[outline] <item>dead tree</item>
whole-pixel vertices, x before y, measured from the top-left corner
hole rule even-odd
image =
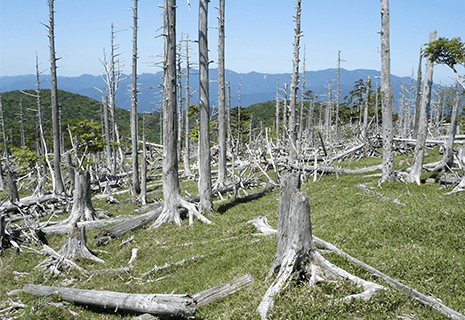
[[[226,153],[226,139],[225,116],[226,95],[225,80],[225,0],[219,0],[219,4],[218,11],[219,9],[218,24],[218,96],[218,131],[219,151],[218,174],[217,186],[224,186],[227,180]]]
[[[141,162],[141,190],[139,198],[141,202],[142,206],[147,204],[147,158],[146,139],[145,118],[145,113],[143,113],[142,126],[143,133],[142,136],[143,156]]]
[[[300,109],[299,125],[298,138],[299,143],[298,144],[299,146],[302,141],[304,117],[304,108],[305,102],[304,104],[305,98],[305,83],[306,53],[306,48],[304,45],[304,54],[302,70],[301,94]]]
[[[51,63],[50,69],[51,77],[51,98],[52,120],[53,135],[54,157],[54,193],[61,194],[65,192],[65,188],[61,171],[60,155],[61,149],[60,130],[61,124],[59,118],[59,114],[57,80],[56,63],[58,59],[56,57],[55,46],[54,23],[54,0],[48,0],[49,10],[49,25],[46,26],[49,32],[50,64]]]
[[[275,260],[270,270],[269,277],[277,271],[278,275],[265,294],[257,310],[262,319],[267,319],[267,314],[273,303],[273,296],[281,291],[284,286],[289,283],[291,278],[301,279],[306,277],[310,279],[310,285],[313,286],[320,282],[331,279],[349,279],[365,289],[362,293],[352,295],[346,298],[357,298],[368,299],[374,294],[385,287],[359,278],[334,265],[328,261],[317,251],[313,241],[310,214],[310,207],[307,193],[299,191],[300,179],[298,174],[283,175],[281,182],[281,188],[278,209],[278,230],[277,235],[278,247]]]
[[[280,140],[279,136],[280,132],[280,103],[279,98],[280,100],[279,87],[279,77],[277,77],[277,81],[276,98],[276,141],[278,145]]]
[[[91,199],[90,176],[89,172],[83,169],[78,166],[75,170],[75,183],[73,195],[73,206],[69,217],[62,222],[62,224],[73,224],[79,221],[91,221],[96,219],[96,211],[93,207]]]
[[[208,4],[209,0],[200,0],[199,3],[199,87],[199,104],[200,114],[199,137],[199,192],[201,196],[199,207],[200,213],[205,213],[209,214],[213,213],[212,194],[211,167],[210,144],[210,115],[209,92],[209,79],[208,36],[207,37],[208,30]]]
[[[389,0],[381,0],[381,58],[382,62],[381,83],[382,118],[383,126],[383,165],[381,182],[391,182],[395,180],[394,170],[393,143],[393,133],[392,106],[391,91],[390,68],[390,38],[389,34],[390,30],[389,19]]]
[[[341,65],[341,61],[343,61],[340,57],[341,50],[339,50],[338,53],[338,72],[337,89],[336,108],[335,127],[335,136],[337,140],[338,136],[339,130],[338,132],[339,126],[339,117],[340,99],[340,90],[341,92],[340,85],[340,79],[341,79],[340,75]]]
[[[138,28],[137,24],[138,16],[138,0],[134,0],[133,13],[133,41],[132,64],[132,75],[131,98],[131,140],[132,144],[131,148],[132,166],[132,188],[135,193],[140,194],[139,165],[138,157],[139,143],[138,131],[137,90],[137,61],[138,57],[137,48],[137,34]]]
[[[300,63],[299,54],[300,48],[301,26],[301,0],[297,0],[295,21],[296,20],[295,34],[294,47],[293,70],[291,82],[290,106],[289,127],[289,144],[288,148],[290,157],[292,160],[296,160],[298,155],[297,152],[297,143],[296,120],[296,109],[297,97],[298,85],[299,61]]]
[[[185,90],[185,140],[183,161],[184,167],[184,176],[189,177],[193,175],[191,170],[190,163],[190,134],[189,117],[190,97],[191,93],[190,92],[190,69],[191,65],[190,61],[189,42],[189,38],[188,36],[185,42],[186,44],[186,70],[185,77],[186,75]]]
[[[416,139],[417,137],[419,122],[420,115],[421,99],[422,93],[421,89],[422,77],[422,62],[423,50],[421,46],[420,48],[420,52],[418,69],[417,74],[416,98],[415,106],[414,123],[413,134],[413,138]]]
[[[163,12],[164,22],[164,51],[163,68],[164,72],[163,81],[163,142],[164,149],[163,164],[163,186],[164,204],[162,212],[151,227],[157,227],[165,223],[173,222],[178,225],[181,225],[180,207],[188,208],[190,216],[189,220],[192,225],[194,217],[196,217],[207,223],[212,223],[200,214],[192,203],[187,202],[181,198],[178,174],[177,139],[176,138],[176,114],[177,110],[176,101],[176,0],[164,0]]]
[[[427,61],[425,78],[421,103],[419,122],[418,127],[417,140],[413,162],[411,170],[409,174],[406,178],[406,181],[411,182],[416,182],[419,186],[420,182],[420,178],[423,166],[424,153],[426,148],[427,126],[427,111],[430,105],[431,98],[431,94],[433,78],[433,74],[434,62],[429,59]],[[430,34],[429,40],[432,42],[436,40],[437,32],[435,31]]]

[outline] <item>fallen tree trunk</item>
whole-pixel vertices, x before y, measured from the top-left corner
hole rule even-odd
[[[143,313],[148,313],[159,316],[180,317],[178,316],[189,317],[194,316],[197,308],[230,295],[245,287],[250,286],[254,279],[249,274],[229,282],[193,295],[185,294],[138,294],[96,290],[90,290],[70,288],[44,286],[29,284],[24,286],[23,291],[38,296],[49,296],[55,294],[61,295],[62,299],[77,304],[87,305],[109,309],[115,311],[122,310],[130,312]]]
[[[78,222],[77,225],[79,227],[86,227],[87,231],[102,227],[110,224],[123,222],[132,218],[131,216],[125,216],[123,217],[119,217],[107,219],[88,221]],[[72,229],[73,225],[69,224],[65,225],[60,225],[55,225],[47,226],[40,229],[46,236],[50,236],[59,235],[67,233]]]
[[[100,307],[116,311],[121,310],[140,313],[148,313],[163,316],[184,316],[186,317],[195,315],[196,305],[195,301],[190,295],[174,294],[137,294],[114,292],[110,291],[90,290],[56,287],[43,286],[28,284],[22,289],[26,292],[39,296],[49,296],[55,294],[60,295],[64,300],[78,304]]]
[[[0,206],[0,212],[14,212],[18,210],[18,206],[20,208],[26,208],[39,203],[50,202],[57,202],[60,198],[61,197],[51,194],[47,194],[49,195],[44,195],[40,197],[33,197],[23,198],[21,201],[12,203],[11,202],[7,202]]]

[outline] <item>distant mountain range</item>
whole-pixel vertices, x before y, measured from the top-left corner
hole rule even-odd
[[[230,81],[231,93],[231,107],[237,106],[238,102],[239,83],[241,83],[241,94],[240,99],[242,108],[256,103],[276,100],[276,88],[278,76],[282,89],[285,82],[291,83],[291,73],[279,74],[268,74],[253,72],[244,74],[226,70],[226,81]],[[146,73],[138,75],[139,96],[138,111],[151,113],[160,108],[162,102],[161,95],[162,72],[152,74]],[[104,90],[106,85],[101,76],[85,75],[75,77],[58,77],[58,89],[83,95],[101,101],[101,96],[95,88]],[[306,90],[311,90],[319,96],[319,100],[327,100],[328,86],[331,78],[333,82],[333,102],[336,98],[337,69],[328,69],[317,71],[306,71]],[[372,84],[379,83],[380,71],[363,69],[351,70],[341,69],[341,101],[353,88],[356,81],[360,79],[366,80],[369,74],[372,78]],[[21,76],[6,76],[0,78],[0,87],[3,92],[36,88],[36,75],[23,75]],[[131,80],[127,75],[120,83],[117,99],[117,107],[130,110],[131,104],[130,90]],[[210,103],[212,107],[217,106],[218,87],[217,82],[217,69],[210,69]],[[410,84],[410,77],[403,78],[392,75],[393,91],[396,96],[396,101],[400,101],[401,84],[404,79],[408,88]],[[198,91],[198,78],[196,70],[193,70],[190,80],[191,92]],[[42,75],[41,80],[41,88],[50,88],[50,75]],[[190,103],[198,104],[198,95],[195,93],[191,98]],[[284,95],[281,89],[281,97]]]

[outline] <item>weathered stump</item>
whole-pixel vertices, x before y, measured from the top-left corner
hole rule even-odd
[[[87,244],[86,230],[85,227],[79,228],[75,222],[71,231],[68,239],[66,239],[62,247],[57,253],[65,257],[73,260],[76,258],[86,258],[98,262],[104,263],[104,261],[96,256],[88,249]]]
[[[73,194],[73,205],[71,213],[69,217],[63,221],[63,224],[71,223],[72,224],[79,221],[91,221],[96,219],[96,212],[92,205],[91,199],[90,176],[89,172],[76,167],[75,174],[75,188]]]
[[[298,279],[309,278],[311,287],[319,282],[334,279],[349,279],[364,288],[364,292],[347,297],[367,299],[384,287],[357,277],[334,265],[325,259],[316,249],[313,242],[310,214],[310,207],[307,193],[299,191],[300,179],[299,174],[282,175],[280,196],[278,210],[278,229],[277,235],[278,245],[276,257],[269,273],[269,278],[278,270],[278,275],[266,292],[257,310],[262,319],[267,319],[267,314],[273,303],[273,296],[281,291],[293,276]]]

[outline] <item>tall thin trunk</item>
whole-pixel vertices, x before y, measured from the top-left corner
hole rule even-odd
[[[199,190],[200,198],[199,209],[200,213],[213,213],[212,196],[211,168],[209,123],[210,119],[209,90],[209,76],[208,72],[209,68],[208,49],[208,4],[209,0],[200,0],[199,3],[199,85],[200,91],[199,98],[200,120],[199,143]]]
[[[342,61],[340,56],[341,50],[339,50],[338,53],[338,71],[337,88],[336,107],[335,127],[335,135],[336,139],[338,138],[339,128],[339,117],[340,99],[340,93],[341,91],[340,86],[340,82],[341,78],[340,75],[341,65],[341,61]]]
[[[369,106],[370,94],[371,80],[371,76],[368,76],[367,83],[366,83],[365,104],[364,112],[363,131],[363,137],[365,144],[364,150],[364,154],[365,158],[367,156],[368,146],[368,124]]]
[[[404,123],[406,118],[405,101],[405,82],[403,79],[401,86],[401,100],[399,105],[399,109],[398,113],[399,117],[398,123],[399,131],[403,137],[404,135],[404,133],[402,131],[404,127]]]
[[[389,34],[390,30],[389,21],[389,0],[381,0],[381,58],[382,62],[381,83],[381,91],[383,131],[383,150],[382,173],[381,182],[391,182],[395,180],[394,169],[394,162],[392,146],[393,138],[392,107],[390,69],[390,39]]]
[[[189,45],[189,40],[187,37],[186,42],[186,72],[185,95],[185,141],[183,162],[184,164],[184,176],[192,176],[190,164],[190,136],[189,117],[188,112],[189,114],[190,98],[190,68]]]
[[[182,149],[182,124],[183,120],[182,93],[182,63],[181,56],[182,42],[182,38],[178,45],[177,64],[177,88],[178,106],[178,110],[177,141],[177,153],[180,161],[181,161]]]
[[[304,110],[305,90],[305,81],[306,53],[306,48],[304,45],[304,54],[302,70],[302,75],[301,92],[300,111],[299,124],[298,139],[299,143],[296,144],[300,147],[300,143],[302,140],[303,131],[304,117]]]
[[[422,73],[422,53],[423,51],[421,47],[420,50],[419,63],[418,67],[417,76],[416,99],[415,106],[415,114],[414,123],[413,134],[413,138],[416,139],[417,137],[419,122],[420,115],[421,101],[422,91],[421,93]]]
[[[232,154],[232,143],[233,135],[232,137],[231,118],[231,96],[230,81],[226,82],[227,88],[227,105],[226,109],[227,127],[227,152]]]
[[[137,61],[138,57],[137,48],[137,34],[138,28],[137,24],[138,16],[138,0],[134,0],[133,15],[133,43],[132,66],[132,95],[131,100],[132,104],[131,113],[131,123],[132,159],[132,186],[135,193],[140,194],[141,190],[140,188],[139,171],[138,151],[139,149],[138,124],[137,91]]]
[[[24,119],[23,106],[22,99],[21,97],[20,102],[20,140],[21,145],[23,148],[26,144],[25,136]]]
[[[141,163],[141,191],[140,196],[141,204],[143,205],[147,204],[147,159],[146,140],[146,136],[145,117],[145,113],[143,113],[142,124],[142,128],[143,132],[142,135],[143,151],[143,155]]]
[[[221,186],[225,184],[227,179],[226,156],[226,140],[225,117],[226,90],[225,87],[225,0],[219,0],[218,35],[218,42],[219,40],[218,49],[218,109],[219,107],[218,120],[219,159],[218,168],[218,185]]]
[[[410,182],[416,182],[419,186],[420,182],[420,178],[423,165],[424,154],[425,150],[425,145],[427,133],[427,115],[426,113],[430,104],[431,97],[431,93],[433,77],[433,73],[434,63],[429,59],[427,59],[423,91],[422,95],[420,113],[418,127],[417,140],[413,162],[411,170],[406,180]],[[430,34],[429,41],[432,42],[436,40],[437,32],[435,31]]]
[[[103,94],[102,100],[103,98],[102,106],[103,104],[103,108],[104,130],[104,136],[105,150],[107,161],[107,165],[111,172],[112,163],[113,161],[111,153],[110,136],[109,118],[108,107],[108,96],[104,95]]]
[[[458,113],[460,105],[460,92],[459,87],[457,82],[456,89],[456,96],[454,104],[451,113],[451,122],[448,131],[445,149],[444,155],[442,161],[443,164],[447,165],[451,168],[453,164],[453,147],[456,133]]]
[[[290,107],[289,128],[289,143],[288,147],[290,158],[296,160],[298,155],[297,153],[297,149],[296,114],[296,108],[298,85],[299,63],[300,63],[299,54],[300,48],[301,26],[301,0],[297,0],[295,21],[296,20],[295,34],[294,47],[293,70],[291,81]]]
[[[241,146],[242,141],[242,137],[241,112],[241,86],[242,86],[241,82],[241,78],[240,77],[239,82],[238,97],[237,116],[237,132],[236,149],[236,153],[238,153]]]
[[[276,99],[276,132],[277,142],[279,145],[280,135],[280,105],[279,82],[279,76],[277,79]]]
[[[54,189],[55,193],[60,194],[64,193],[65,191],[61,170],[60,156],[60,131],[59,112],[57,86],[56,58],[55,53],[54,17],[54,0],[48,0],[49,8],[49,23],[48,27],[49,35],[50,61],[51,65],[50,69],[51,77],[51,98],[52,120],[53,135],[54,155],[54,161],[53,161],[55,173]]]
[[[328,88],[328,101],[326,109],[325,120],[325,139],[328,143],[331,139],[331,135],[332,105],[332,79],[330,79],[330,82]]]
[[[288,82],[284,83],[284,97],[283,116],[283,134],[282,139],[284,144],[287,139],[287,135],[286,137],[287,131],[287,125],[288,127],[287,120],[287,115],[288,105],[287,107],[288,99]]]

